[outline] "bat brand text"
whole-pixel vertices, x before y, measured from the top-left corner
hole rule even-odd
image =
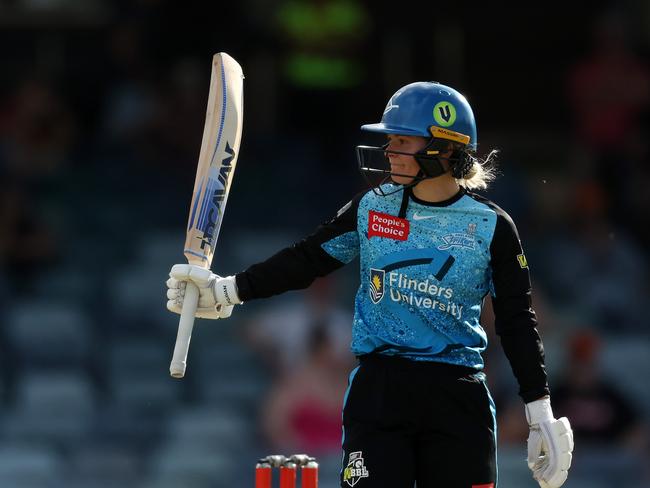
[[[229,143],[226,143],[225,152],[229,155],[222,161],[222,165],[219,171],[218,180],[221,185],[214,190],[210,198],[211,204],[207,217],[207,222],[201,240],[201,250],[207,245],[211,247],[213,243],[214,232],[217,221],[222,212],[221,207],[227,192],[227,184],[230,173],[232,169],[232,162],[235,155],[234,150],[230,147]]]

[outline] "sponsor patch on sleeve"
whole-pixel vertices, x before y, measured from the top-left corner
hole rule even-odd
[[[387,214],[373,211],[371,209],[368,216],[368,239],[374,236],[403,241],[408,240],[409,230],[409,221],[404,219]]]
[[[518,255],[517,254],[517,259],[521,268],[524,269],[528,268],[528,265],[527,260],[524,254],[523,253]]]

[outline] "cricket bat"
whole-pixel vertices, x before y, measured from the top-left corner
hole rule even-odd
[[[223,52],[213,55],[210,86],[205,123],[189,215],[184,250],[184,254],[190,264],[201,266],[210,269],[236,165],[241,140],[243,116],[243,73],[241,67],[231,56]],[[171,376],[175,378],[184,378],[188,351],[194,323],[194,317],[198,303],[198,288],[192,283],[188,281],[186,289],[170,371]]]

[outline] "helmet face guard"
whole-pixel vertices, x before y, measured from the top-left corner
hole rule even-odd
[[[412,155],[420,167],[420,171],[410,184],[398,187],[396,191],[415,185],[425,179],[434,178],[447,172],[441,162],[440,155],[452,150],[452,156],[445,158],[449,163],[450,171],[455,178],[464,178],[474,163],[474,157],[468,152],[476,147],[477,142],[475,121],[472,110],[464,96],[452,88],[435,82],[418,82],[407,85],[396,92],[387,103],[380,123],[363,125],[360,129],[372,132],[424,137],[429,140],[426,147]],[[388,182],[391,176],[386,147],[357,146],[357,158],[361,172],[374,189],[378,185],[371,182],[371,176],[382,176],[382,184]],[[395,151],[390,152],[401,154],[408,154]]]
[[[416,153],[410,153],[392,150],[387,150],[388,143],[381,147],[360,145],[356,147],[356,153],[359,170],[366,181],[376,194],[385,196],[416,185],[421,181],[439,176],[447,172],[439,155],[450,151],[449,141],[440,139],[432,138],[428,145]],[[413,156],[421,169],[415,176],[391,172],[388,154],[397,154]],[[461,178],[465,176],[473,164],[473,158],[464,151],[454,149],[449,157],[443,159],[449,162],[452,174],[456,178]],[[401,186],[391,181],[393,176],[412,178],[412,182]],[[391,184],[395,186],[395,190],[386,190],[381,187],[386,184]]]
[[[421,181],[427,178],[421,169],[416,176],[391,172],[388,154],[400,154],[413,156],[413,153],[409,153],[397,151],[387,151],[387,144],[381,147],[360,145],[356,147],[356,151],[358,167],[362,175],[375,194],[383,196],[389,195],[410,187],[414,186]],[[412,182],[408,184],[404,185],[393,182],[392,177],[397,176],[412,178]],[[387,184],[392,186],[386,187]]]

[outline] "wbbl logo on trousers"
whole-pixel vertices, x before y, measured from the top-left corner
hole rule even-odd
[[[384,285],[385,271],[380,269],[376,269],[370,268],[370,277],[369,294],[371,299],[374,304],[378,304],[384,295],[384,291],[385,287]]]
[[[343,472],[343,479],[350,487],[354,487],[361,479],[368,478],[370,473],[364,464],[363,454],[362,451],[350,452],[348,464]]]

